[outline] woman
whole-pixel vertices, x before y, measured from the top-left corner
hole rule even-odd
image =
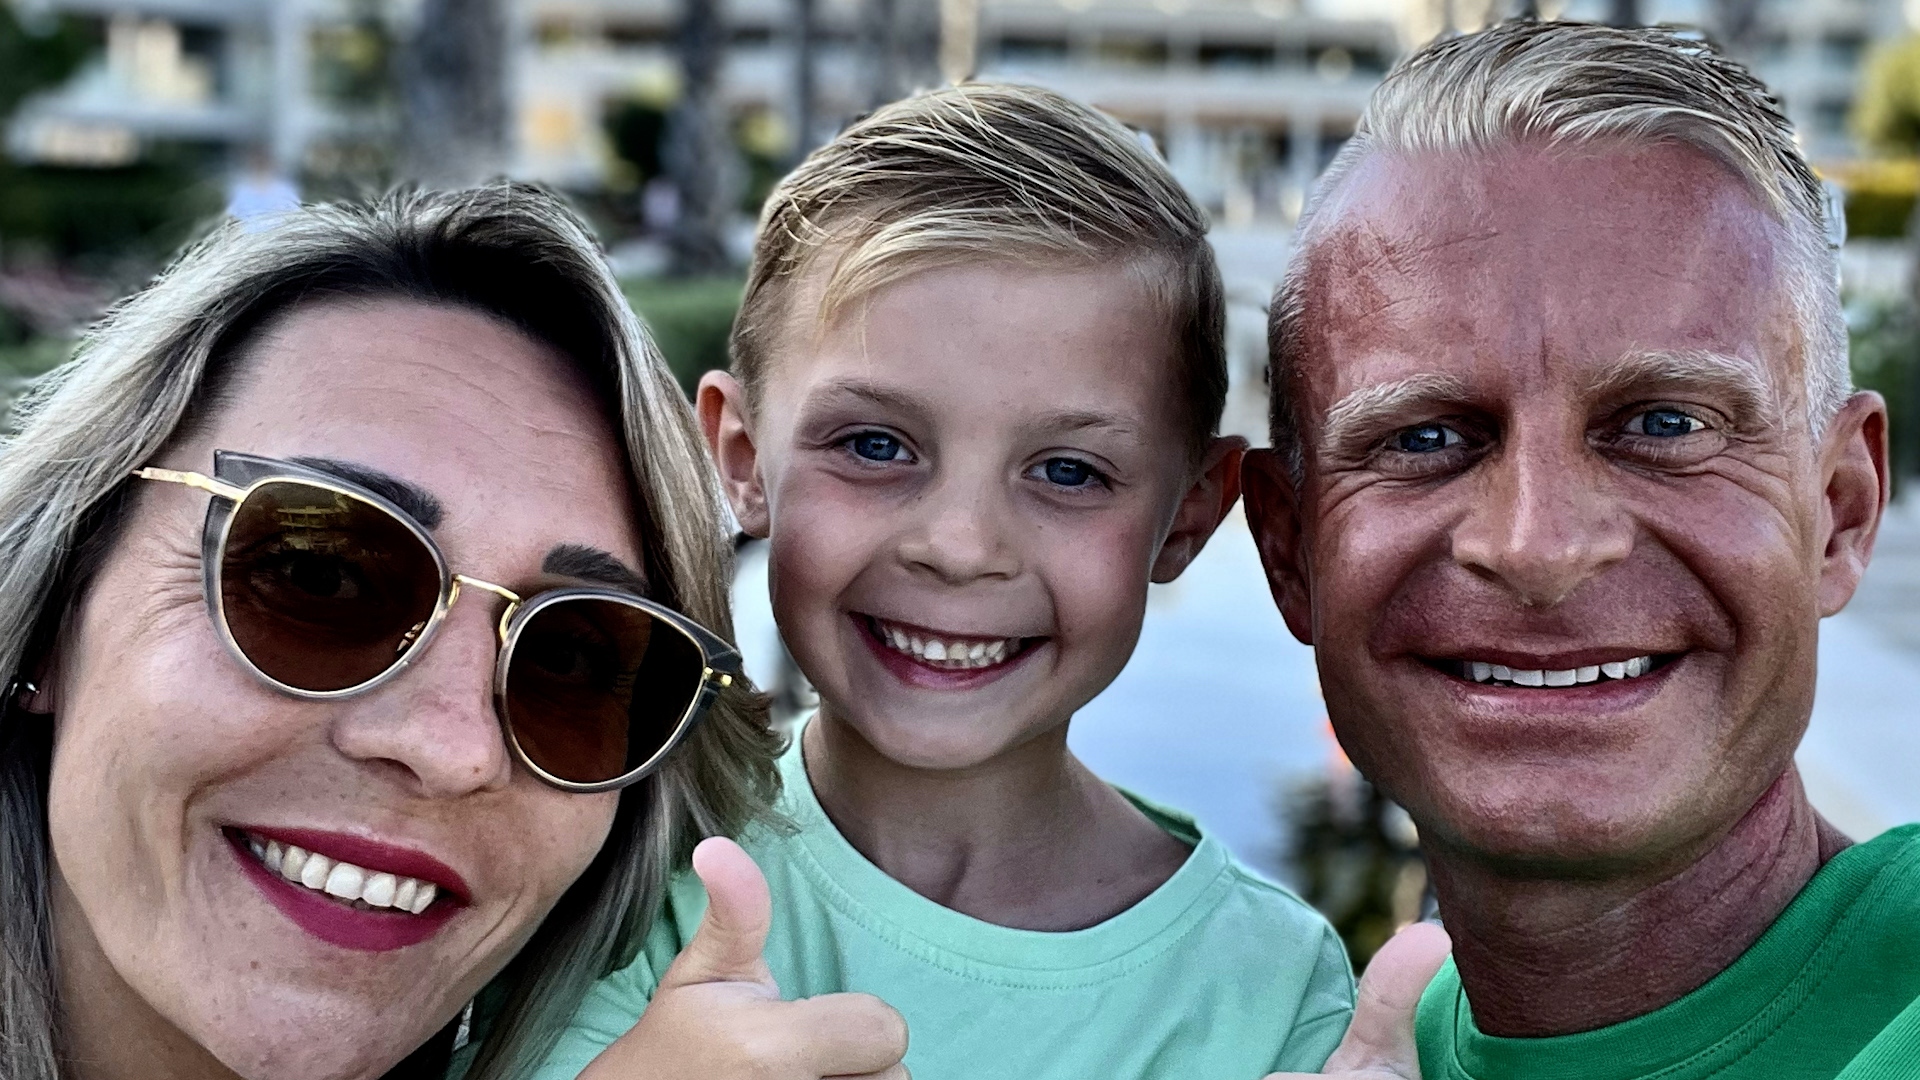
[[[534,1061],[592,979],[632,956],[670,872],[700,835],[732,831],[767,804],[776,741],[729,648],[723,520],[689,410],[578,220],[545,193],[504,185],[456,194],[399,196],[371,208],[324,208],[225,229],[103,320],[68,364],[22,401],[0,472],[0,680],[12,674],[0,730],[0,1075],[11,1080],[142,1077],[356,1078],[438,1074],[470,1024],[486,1030],[468,1077],[512,1077]]]

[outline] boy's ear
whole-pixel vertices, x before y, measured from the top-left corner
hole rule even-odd
[[[697,414],[732,510],[743,531],[750,536],[764,538],[769,533],[769,521],[764,486],[760,479],[757,454],[744,387],[729,373],[717,370],[706,373],[699,383],[696,400]]]
[[[1268,579],[1272,595],[1293,636],[1310,647],[1313,640],[1309,579],[1299,494],[1288,465],[1282,455],[1270,448],[1248,451],[1241,464],[1248,523]]]
[[[1158,584],[1176,579],[1198,555],[1240,495],[1240,463],[1248,445],[1246,440],[1237,436],[1214,438],[1202,460],[1198,477],[1185,494],[1176,510],[1172,524],[1152,567],[1151,580]]]

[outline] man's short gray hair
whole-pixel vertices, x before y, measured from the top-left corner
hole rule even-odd
[[[1364,157],[1375,152],[1476,151],[1528,142],[1552,146],[1607,141],[1684,143],[1713,157],[1738,176],[1787,231],[1786,288],[1801,333],[1810,427],[1817,434],[1851,395],[1847,332],[1840,308],[1837,267],[1823,185],[1806,162],[1779,102],[1749,71],[1697,37],[1663,28],[1621,29],[1582,23],[1523,20],[1431,44],[1402,61],[1376,89],[1350,140],[1323,175],[1298,224],[1293,258],[1274,299],[1269,325],[1272,440],[1301,473],[1305,463],[1293,380],[1306,341],[1304,281],[1317,211]]]

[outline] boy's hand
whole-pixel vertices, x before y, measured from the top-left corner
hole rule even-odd
[[[692,865],[708,891],[709,904],[696,934],[666,971],[649,1006],[634,1027],[600,1054],[579,1077],[587,1080],[909,1080],[901,1060],[907,1047],[907,1025],[895,1010],[871,995],[844,993],[784,1002],[762,955],[771,920],[771,901],[765,878],[747,854],[732,841],[712,837],[695,848]]]
[[[1348,1080],[1422,1080],[1414,1029],[1415,1013],[1420,997],[1450,952],[1450,939],[1438,925],[1418,922],[1400,931],[1373,957],[1361,981],[1354,1015],[1347,1034],[1319,1076]],[[1309,1080],[1313,1074],[1274,1073],[1264,1080]]]

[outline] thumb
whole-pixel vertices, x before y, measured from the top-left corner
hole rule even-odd
[[[713,982],[747,982],[761,984],[777,994],[778,990],[762,956],[771,922],[771,898],[765,878],[750,856],[732,840],[714,836],[703,841],[693,850],[692,866],[708,893],[708,906],[694,935],[662,977],[660,990]]]
[[[1419,1080],[1420,1074],[1414,1027],[1415,1012],[1421,996],[1449,954],[1451,945],[1448,934],[1435,923],[1416,923],[1399,931],[1370,961],[1359,988],[1355,1012],[1347,1034],[1326,1065],[1325,1072],[1377,1070],[1409,1080]]]

